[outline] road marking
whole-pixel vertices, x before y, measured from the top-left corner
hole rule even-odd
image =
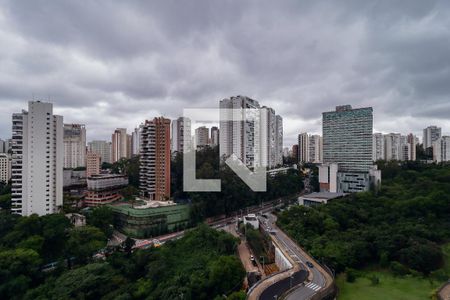
[[[309,283],[305,285],[305,286],[310,289],[316,291],[316,292],[322,288],[318,285],[312,282]]]

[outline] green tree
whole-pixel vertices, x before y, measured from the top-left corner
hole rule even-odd
[[[106,245],[106,238],[102,231],[96,227],[88,226],[74,228],[70,231],[66,246],[66,250],[70,258],[71,256],[75,257],[75,260],[80,263],[85,263],[92,260],[92,257],[94,253],[102,248]]]

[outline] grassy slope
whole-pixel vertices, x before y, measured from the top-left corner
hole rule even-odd
[[[346,282],[344,273],[338,276],[337,281],[340,291],[339,300],[376,300],[380,299],[385,300],[418,300],[429,299],[432,292],[441,286],[442,282],[432,281],[425,278],[408,276],[404,277],[395,277],[387,271],[374,271],[369,270],[362,272],[364,274],[353,283]],[[443,268],[450,278],[450,242],[442,247],[445,258],[445,264]],[[379,276],[380,281],[379,285],[373,286],[369,278],[373,275]]]

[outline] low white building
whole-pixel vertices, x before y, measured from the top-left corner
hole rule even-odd
[[[249,214],[246,216],[244,216],[244,220],[243,220],[245,227],[248,223],[249,224],[255,229],[259,229],[259,221],[255,214]]]

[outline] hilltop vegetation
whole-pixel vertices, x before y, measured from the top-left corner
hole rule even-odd
[[[417,163],[400,164],[396,162],[380,162],[383,176],[382,188],[378,191],[354,194],[314,208],[294,207],[279,216],[278,224],[314,256],[339,272],[352,268],[360,269],[368,265],[375,264],[391,270],[395,274],[400,275],[421,273],[427,275],[443,266],[444,260],[441,245],[450,239],[450,165],[424,165]]]
[[[240,290],[245,273],[239,260],[235,255],[237,240],[229,234],[212,229],[203,224],[197,228],[188,232],[184,237],[176,241],[167,243],[161,247],[129,253],[116,252],[105,261],[93,262],[72,270],[66,270],[59,274],[48,277],[44,283],[26,293],[24,299],[142,299],[210,299],[221,298],[223,294],[228,295],[235,295],[238,300],[240,293],[235,292]]]

